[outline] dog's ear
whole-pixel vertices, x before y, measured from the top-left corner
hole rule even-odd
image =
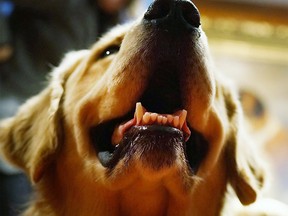
[[[35,183],[40,180],[43,173],[44,168],[49,164],[51,156],[56,152],[58,144],[59,127],[58,120],[58,110],[50,111],[50,106],[52,98],[52,89],[49,87],[38,95],[30,99],[25,104],[21,106],[16,116],[5,120],[0,125],[0,140],[1,150],[8,161],[25,171]]]
[[[254,149],[249,147],[251,147],[251,143],[247,145],[248,141],[242,140],[242,141],[232,138],[227,142],[226,155],[226,162],[228,170],[229,180],[232,187],[236,193],[240,201],[244,205],[248,205],[252,203],[256,200],[259,190],[263,187],[265,178],[265,174],[263,166]]]
[[[226,92],[225,101],[226,107],[229,109],[230,131],[229,135],[227,139],[225,150],[225,157],[229,181],[240,201],[244,205],[249,205],[255,201],[260,190],[264,186],[265,175],[263,162],[261,159],[260,153],[257,149],[257,146],[252,143],[243,129],[244,125],[242,118],[242,114],[239,103],[236,97]]]
[[[59,67],[54,70],[49,86],[39,94],[33,97],[20,107],[19,111],[14,117],[4,120],[0,124],[0,148],[5,158],[10,162],[26,172],[34,183],[38,182],[41,178],[46,168],[52,161],[59,147],[62,131],[61,116],[61,102],[64,92],[64,87],[65,81],[69,75],[76,67],[79,63],[84,53],[72,53],[67,56]]]

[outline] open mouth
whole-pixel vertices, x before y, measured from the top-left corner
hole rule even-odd
[[[118,164],[128,166],[139,160],[142,165],[156,171],[162,168],[168,168],[176,165],[178,160],[182,160],[181,164],[186,164],[192,175],[197,173],[199,167],[202,161],[205,157],[209,146],[203,135],[190,127],[186,119],[187,116],[191,110],[186,111],[183,106],[183,99],[184,94],[181,80],[186,69],[185,56],[171,56],[171,50],[161,51],[160,57],[155,59],[151,47],[147,51],[152,53],[145,59],[150,62],[148,67],[150,76],[144,90],[134,108],[124,116],[100,124],[91,128],[90,133],[91,140],[99,160],[103,166],[112,171]]]
[[[138,102],[135,109],[134,114],[132,110],[124,117],[103,123],[91,129],[91,139],[97,153],[99,160],[103,166],[109,169],[113,169],[121,159],[129,157],[134,154],[136,150],[135,148],[141,148],[146,161],[159,169],[164,166],[169,166],[176,161],[175,150],[180,149],[184,152],[186,164],[191,172],[191,174],[196,174],[198,169],[208,150],[208,143],[202,135],[188,126],[186,119],[187,111],[183,109],[178,110],[172,114],[162,114],[154,112],[150,112]]]

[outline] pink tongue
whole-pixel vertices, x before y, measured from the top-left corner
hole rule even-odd
[[[185,110],[180,110],[171,115],[172,114],[162,114],[146,112],[148,111],[140,104],[142,103],[137,103],[136,106],[135,115],[134,113],[134,118],[124,123],[123,123],[116,127],[112,136],[112,144],[115,145],[119,144],[123,137],[125,132],[131,128],[133,126],[155,125],[161,125],[165,126],[174,127],[180,130],[182,130],[185,136],[185,141],[186,141],[190,138],[191,132],[188,126],[186,121],[187,111]]]

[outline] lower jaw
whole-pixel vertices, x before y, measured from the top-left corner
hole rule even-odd
[[[193,175],[193,171],[189,165],[185,152],[186,148],[186,142],[182,131],[172,127],[166,127],[155,125],[148,126],[134,126],[126,133],[123,139],[115,151],[110,154],[110,158],[107,157],[104,161],[104,165],[110,171],[122,169],[125,170],[135,166],[142,169],[138,171],[153,174],[157,174],[164,173],[168,170],[177,169],[177,166],[185,167],[186,173]],[[102,152],[97,155],[103,154]],[[102,159],[102,165],[103,163],[103,157]]]
[[[183,132],[173,127],[165,127],[157,125],[143,126],[133,126],[125,135],[120,143],[116,148],[112,145],[107,149],[106,143],[110,142],[111,135],[115,126],[115,122],[108,122],[107,124],[96,128],[96,130],[91,132],[92,141],[98,156],[103,166],[110,172],[119,166],[119,162],[126,167],[125,169],[131,165],[132,161],[140,160],[144,167],[151,167],[148,169],[158,171],[164,168],[168,168],[181,161],[188,167],[188,171],[191,175],[195,175],[197,172],[200,164],[207,154],[209,144],[201,134],[191,128],[191,135],[188,141],[186,143],[184,140]],[[99,146],[98,143],[105,143],[105,146]],[[107,158],[105,160],[101,159],[101,155]],[[111,125],[112,127],[106,126]]]

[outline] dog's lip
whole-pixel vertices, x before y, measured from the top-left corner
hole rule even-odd
[[[126,131],[127,131],[133,126],[157,125],[160,125],[164,127],[173,127],[183,132],[186,141],[188,140],[191,134],[191,132],[188,126],[187,125],[186,119],[187,115],[187,111],[183,109],[177,111],[172,114],[161,114],[154,112],[148,112],[146,108],[142,106],[141,102],[137,102],[136,105],[134,116],[135,117],[130,120],[126,121],[117,126],[116,127],[113,133],[111,141],[113,145],[117,146],[123,138]]]
[[[186,157],[187,166],[191,172],[191,174],[196,174],[201,162],[205,157],[208,150],[209,144],[203,135],[189,126],[189,123],[185,121],[184,125],[186,129],[190,133],[184,132],[183,126],[182,130],[172,126],[166,125],[153,124],[147,125],[137,126],[134,121],[135,117],[135,112],[131,111],[124,116],[119,118],[113,119],[92,127],[90,129],[91,144],[94,146],[98,159],[102,166],[110,170],[113,170],[120,160],[123,159],[123,155],[127,154],[130,148],[128,144],[122,141],[129,139],[129,134],[131,130],[137,128],[141,130],[146,127],[148,133],[151,127],[161,131],[165,130],[166,132],[172,129],[172,133],[179,131],[183,136],[183,144],[184,153]],[[116,141],[116,143],[112,144],[112,136],[115,131],[119,126],[121,122],[124,124],[131,125],[126,128],[123,138],[118,145]],[[132,122],[129,123],[129,118]],[[137,116],[136,121],[137,123]]]
[[[174,127],[159,125],[139,125],[141,126],[134,125],[127,130],[124,135],[123,138],[120,142],[116,147],[113,153],[107,152],[99,152],[98,155],[99,159],[103,166],[111,170],[113,170],[122,159],[124,159],[124,164],[128,165],[130,160],[136,152],[141,152],[141,160],[143,159],[149,164],[153,167],[165,167],[165,165],[172,165],[176,159],[175,155],[178,148],[185,148],[185,140],[183,131],[180,130]]]

